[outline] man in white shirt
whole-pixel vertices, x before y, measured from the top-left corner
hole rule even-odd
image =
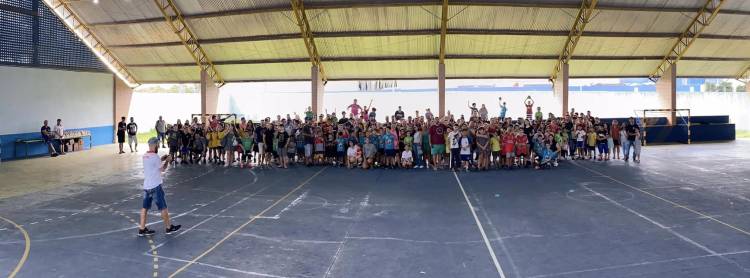
[[[62,120],[61,119],[57,119],[57,123],[54,129],[54,136],[57,141],[58,141],[59,145],[60,154],[64,155],[65,153],[65,146],[63,138],[64,138],[64,128],[62,124]]]
[[[159,146],[159,140],[155,137],[148,139],[149,151],[143,155],[144,182],[143,185],[144,195],[140,217],[138,236],[154,235],[155,231],[151,230],[146,227],[147,213],[154,201],[158,209],[161,213],[162,218],[166,228],[166,234],[171,234],[180,229],[181,225],[172,225],[170,219],[165,198],[165,194],[162,188],[162,173],[166,171],[171,160],[171,156],[165,155],[160,157],[157,153]]]

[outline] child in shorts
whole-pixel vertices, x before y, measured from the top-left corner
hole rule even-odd
[[[597,135],[593,128],[589,128],[589,129],[586,136],[587,139],[586,150],[587,159],[595,160],[596,156],[596,149]]]

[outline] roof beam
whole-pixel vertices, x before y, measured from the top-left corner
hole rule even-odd
[[[169,25],[193,58],[196,64],[201,70],[206,72],[210,78],[212,78],[218,87],[223,86],[225,82],[210,59],[185,21],[181,13],[172,0],[154,0],[154,2],[158,7],[167,23]]]
[[[666,70],[674,64],[678,62],[687,51],[694,41],[699,37],[701,32],[709,25],[718,14],[719,11],[725,0],[707,0],[703,7],[697,13],[687,28],[680,35],[677,40],[671,48],[669,52],[663,57],[661,62],[651,74],[649,78],[654,82],[660,78]]]
[[[402,77],[398,78],[388,77],[371,77],[369,78],[355,77],[330,78],[329,81],[351,81],[374,80],[434,80],[434,76],[415,76],[413,77]],[[446,76],[446,79],[512,79],[516,80],[521,79],[546,79],[549,77],[545,75],[532,76]],[[309,81],[309,79],[301,78],[292,78],[266,79],[240,79],[226,80],[227,83],[256,82],[300,82]],[[583,78],[587,79],[608,78],[606,79],[615,78],[648,78],[648,76],[640,75],[593,75],[589,76],[570,76],[569,79],[574,79]],[[195,83],[199,83],[199,80],[149,80],[147,81],[143,81],[144,84],[174,84]],[[724,76],[686,75],[681,76],[677,76],[677,78],[731,78],[731,76]]]
[[[397,0],[393,1],[387,0],[377,0],[373,1],[340,1],[307,3],[306,10],[331,9],[356,8],[391,7],[400,7],[434,5],[440,5],[440,1],[436,0],[415,0],[411,1]],[[528,7],[558,9],[560,8],[577,9],[580,5],[576,3],[561,3],[558,1],[521,1],[499,0],[478,0],[472,1],[465,0],[461,1],[452,1],[450,5],[461,6],[493,6],[516,7]],[[286,12],[293,10],[287,5],[277,5],[268,7],[239,9],[184,15],[186,20],[227,16],[248,15],[261,13]],[[601,10],[626,11],[661,12],[673,12],[677,13],[694,12],[694,8],[686,7],[667,8],[655,6],[647,7],[635,7],[631,5],[613,4],[602,4],[597,8]],[[145,18],[139,19],[93,23],[88,25],[94,27],[113,25],[160,22],[162,18]],[[738,10],[722,10],[721,13],[743,15],[750,15],[750,11]]]
[[[750,84],[750,64],[747,64],[734,78],[747,84]]]
[[[455,59],[492,60],[555,60],[559,57],[555,55],[454,55],[446,54],[444,58],[448,60]],[[380,61],[399,61],[422,60],[437,60],[440,56],[426,55],[418,56],[389,56],[369,57],[365,56],[359,57],[322,57],[327,61],[331,62]],[[309,58],[301,58],[269,59],[239,60],[215,61],[214,64],[218,66],[227,65],[242,65],[263,64],[286,63],[300,63],[309,61]],[[661,59],[661,56],[574,56],[575,60],[586,61],[657,61]],[[731,58],[709,57],[684,57],[683,60],[698,61],[739,62],[750,62],[750,58]],[[175,67],[190,66],[194,63],[171,63],[167,64],[131,64],[127,67],[136,68],[142,68]]]
[[[439,62],[440,64],[444,64],[444,62],[446,51],[446,40],[448,17],[448,0],[442,0],[441,15],[441,24],[440,39]]]
[[[424,29],[420,30],[394,30],[372,31],[317,32],[316,31],[315,38],[365,37],[390,36],[403,36],[440,35],[441,30],[437,29]],[[568,36],[570,31],[521,30],[510,30],[506,29],[496,30],[460,29],[447,29],[446,35],[512,35],[535,36]],[[206,39],[198,40],[201,45],[233,43],[295,39],[300,38],[298,33],[285,34],[263,35]],[[604,32],[588,31],[585,36],[590,37],[634,38],[673,38],[679,36],[681,33],[662,33],[616,32]],[[110,48],[141,48],[177,46],[183,43],[179,41],[172,41],[168,42],[131,44],[110,45]],[[750,40],[750,36],[718,35],[705,34],[700,37],[706,39],[731,40]]]
[[[598,0],[582,0],[576,19],[569,33],[564,46],[551,73],[550,80],[554,82],[562,66],[568,62],[572,56],[579,40],[583,33],[587,24],[591,19],[597,4]]]
[[[309,59],[313,66],[317,66],[320,72],[322,81],[325,83],[327,80],[320,56],[318,52],[310,26],[305,12],[305,8],[302,0],[290,0],[291,4],[297,24],[300,28],[302,39],[303,39],[308,53]]]
[[[67,2],[59,0],[43,0],[44,4],[48,6],[53,13],[70,29],[72,33],[76,35],[109,69],[129,87],[136,87],[140,85],[135,78],[124,65],[98,38],[80,18],[79,16],[72,11]]]

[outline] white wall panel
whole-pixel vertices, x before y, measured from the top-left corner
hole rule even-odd
[[[0,117],[2,124],[0,124],[0,134],[12,134],[32,132],[38,132],[43,120],[48,119],[53,126],[55,119],[61,118],[66,129],[97,127],[112,125],[113,104],[113,78],[111,73],[95,73],[16,67],[0,67]]]

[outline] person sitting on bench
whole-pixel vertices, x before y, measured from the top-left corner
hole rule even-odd
[[[41,128],[41,134],[45,144],[51,157],[57,157],[58,155],[57,151],[52,143],[52,139],[54,136],[51,131],[51,127],[48,124],[48,120],[44,120],[43,125]]]

